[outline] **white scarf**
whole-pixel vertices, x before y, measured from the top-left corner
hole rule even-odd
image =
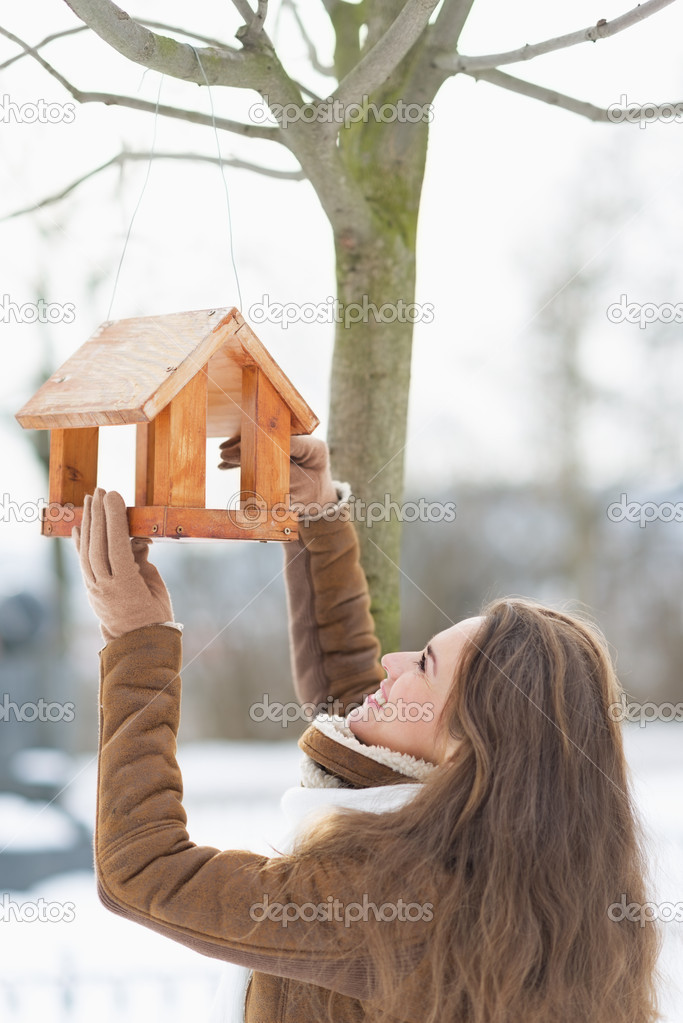
[[[295,837],[304,825],[308,825],[315,816],[337,806],[377,813],[392,811],[405,804],[422,789],[422,784],[410,782],[356,789],[344,787],[340,779],[323,771],[308,755],[304,755],[301,765],[302,786],[286,789],[280,804],[290,828],[277,847],[286,852],[291,851]],[[323,714],[313,721],[315,727],[348,748],[354,749],[366,756],[423,783],[434,769],[435,765],[383,747],[364,745],[357,740],[342,718]],[[251,969],[226,962],[221,981],[213,1001],[207,1023],[244,1023],[246,995]]]

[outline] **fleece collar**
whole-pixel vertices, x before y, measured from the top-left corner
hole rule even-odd
[[[319,714],[299,740],[299,745],[306,755],[302,764],[302,785],[306,787],[347,787],[362,788],[383,785],[426,781],[437,766],[421,759],[380,746],[363,744],[355,736],[342,717],[333,715]]]

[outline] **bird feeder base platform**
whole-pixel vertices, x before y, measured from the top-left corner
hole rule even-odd
[[[187,508],[168,506],[127,507],[130,537],[149,537],[155,540],[211,539],[277,541],[285,542],[298,540],[298,517],[295,512],[283,512],[274,517],[271,510],[257,505],[249,505],[242,509],[223,509]],[[41,509],[41,534],[50,537],[70,537],[73,527],[81,525],[83,508],[53,502]]]

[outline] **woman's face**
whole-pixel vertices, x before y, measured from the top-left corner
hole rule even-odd
[[[435,764],[442,763],[457,747],[457,740],[446,734],[440,741],[437,732],[438,719],[448,696],[456,664],[464,649],[483,622],[483,617],[479,616],[464,620],[434,636],[422,651],[390,653],[381,658],[381,663],[388,675],[379,689],[365,699],[364,704],[347,714],[346,723],[357,738],[365,744],[378,745],[409,754]]]

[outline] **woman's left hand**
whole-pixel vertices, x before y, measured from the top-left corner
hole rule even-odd
[[[100,622],[101,633],[105,643],[141,627],[173,621],[173,612],[169,593],[156,567],[148,562],[150,538],[130,538],[125,502],[119,493],[96,488],[94,495],[85,497],[82,524],[71,531],[79,558],[89,602]]]

